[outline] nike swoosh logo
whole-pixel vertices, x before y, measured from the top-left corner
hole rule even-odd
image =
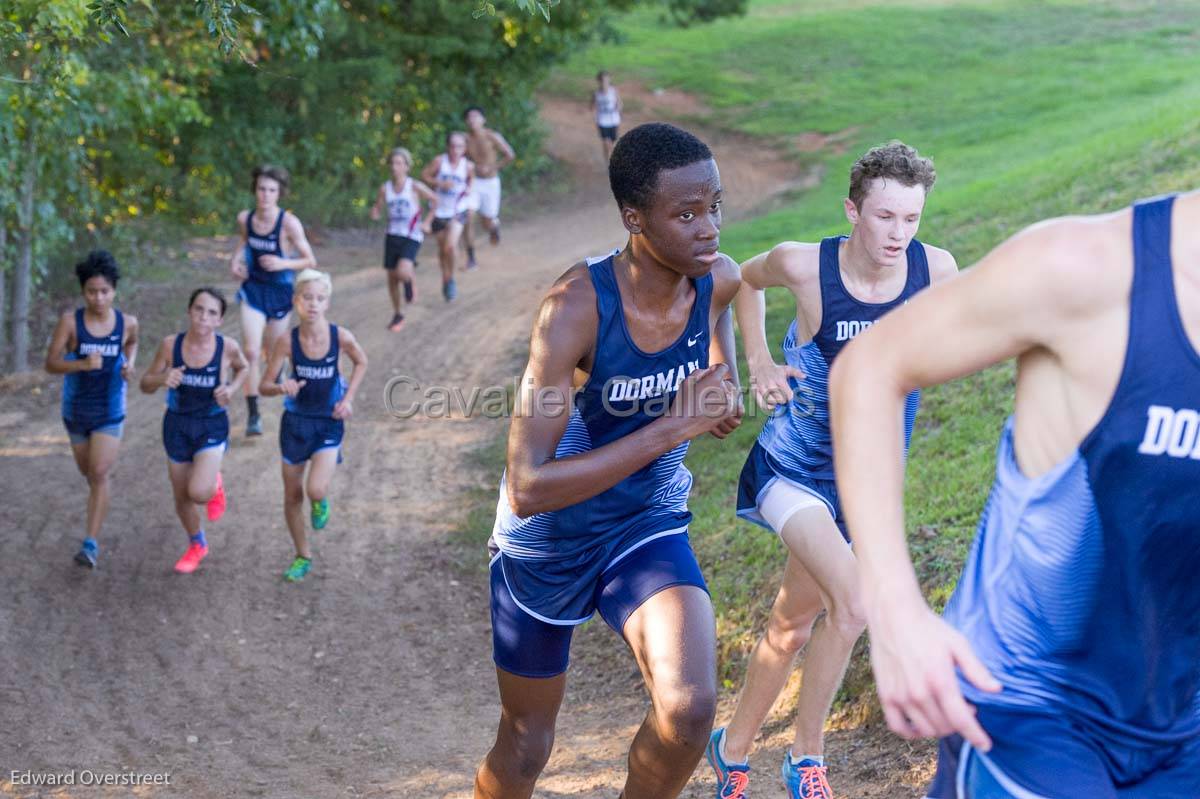
[[[698,334],[693,337],[689,337],[687,341],[687,346],[691,347],[695,345],[703,334]]]

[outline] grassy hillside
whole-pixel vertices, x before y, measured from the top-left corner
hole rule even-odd
[[[704,124],[774,139],[823,171],[820,184],[767,216],[725,228],[722,246],[741,259],[785,239],[813,240],[846,229],[841,207],[850,163],[867,146],[898,137],[934,158],[940,175],[919,235],[952,251],[964,267],[1024,224],[1052,215],[1115,208],[1139,197],[1200,185],[1200,5],[1188,2],[851,2],[831,11],[810,0],[758,0],[746,17],[686,30],[666,28],[652,11],[640,11],[621,22],[622,42],[583,51],[554,78],[550,91],[586,94],[597,68],[607,68],[617,80],[690,91],[710,109]],[[951,590],[991,480],[993,452],[1002,419],[1011,409],[1011,366],[927,392],[908,472],[908,529],[922,578],[934,602],[943,602]],[[722,670],[728,686],[736,683],[757,630],[761,629],[782,567],[782,548],[773,537],[733,517],[736,477],[761,422],[761,415],[728,442],[698,441],[687,463],[696,475],[693,539],[713,589],[722,640]],[[780,341],[793,309],[783,291],[770,297],[768,328],[772,342]],[[860,659],[847,692],[857,694],[868,675]]]

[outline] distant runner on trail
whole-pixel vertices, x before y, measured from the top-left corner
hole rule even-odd
[[[403,146],[392,150],[388,160],[392,178],[380,186],[376,201],[371,211],[371,218],[378,221],[386,207],[388,224],[384,249],[383,266],[387,273],[389,295],[394,312],[387,328],[393,332],[398,332],[404,324],[401,302],[401,283],[406,303],[413,303],[416,299],[414,276],[415,259],[425,234],[430,231],[431,218],[422,216],[421,201],[425,200],[431,208],[437,203],[437,196],[426,184],[409,176],[413,155]]]
[[[175,565],[175,572],[192,573],[208,553],[208,543],[196,506],[205,504],[207,520],[216,522],[226,510],[226,496],[220,470],[230,431],[226,407],[248,374],[248,365],[236,341],[215,332],[224,319],[227,304],[224,295],[215,288],[206,287],[193,290],[188,302],[188,331],[167,336],[161,343],[151,365],[141,379],[139,388],[148,395],[165,386],[168,390],[162,428],[163,443],[168,459],[168,475],[172,486],[175,509],[189,539],[189,547]]]
[[[353,413],[353,401],[367,369],[367,356],[349,329],[329,323],[325,317],[333,287],[328,274],[312,269],[301,272],[296,280],[295,307],[301,323],[276,342],[260,387],[263,395],[285,395],[279,438],[281,452],[285,517],[297,554],[283,576],[289,582],[301,581],[310,571],[313,557],[305,529],[303,506],[306,495],[310,503],[310,519],[314,531],[324,529],[330,516],[329,487],[337,464],[341,462],[345,422]],[[340,356],[343,351],[354,365],[348,382],[340,375]],[[278,384],[273,377],[283,369],[285,360],[291,363],[286,378]]]
[[[609,160],[614,146],[619,134],[619,128],[621,121],[622,102],[616,88],[611,83],[610,74],[606,71],[599,71],[596,77],[598,87],[590,96],[589,107],[594,111],[597,128],[600,136],[605,164]]]
[[[126,408],[126,383],[134,376],[139,327],[135,316],[123,313],[113,306],[119,275],[118,265],[110,253],[97,249],[74,267],[85,305],[61,316],[53,333],[45,361],[46,372],[64,375],[61,404],[63,420],[77,467],[88,483],[86,535],[75,558],[76,563],[92,569],[97,565],[99,532],[109,509],[110,495],[109,474],[116,461],[123,433]]]
[[[288,172],[280,167],[267,165],[256,168],[252,174],[256,205],[254,209],[240,212],[237,219],[241,241],[231,260],[231,273],[244,281],[237,295],[241,305],[241,321],[244,353],[249,365],[249,378],[244,382],[248,414],[246,436],[257,436],[263,433],[258,403],[259,364],[262,353],[271,351],[275,342],[286,332],[292,304],[292,291],[295,272],[316,266],[316,260],[299,219],[280,208],[279,201],[285,196],[290,180]],[[293,257],[284,256],[287,252],[298,253]]]
[[[473,106],[464,111],[464,120],[468,128],[467,155],[475,167],[475,179],[473,185],[473,197],[469,207],[464,236],[468,258],[467,268],[472,269],[477,266],[473,239],[473,220],[478,213],[493,245],[500,244],[500,221],[501,188],[500,171],[515,161],[515,152],[502,135],[496,131],[486,127],[486,119],[481,107]]]
[[[465,133],[454,131],[446,135],[446,152],[438,156],[426,166],[422,174],[423,180],[434,188],[438,200],[431,230],[437,237],[443,284],[443,296],[446,302],[453,301],[457,296],[455,273],[458,244],[467,219],[474,174],[474,165],[466,156],[467,139]]]

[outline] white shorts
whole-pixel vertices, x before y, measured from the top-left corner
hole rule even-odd
[[[820,507],[828,509],[828,502],[816,494],[787,480],[781,478],[773,481],[759,499],[758,514],[777,534],[782,532],[787,522],[796,512],[812,507]]]
[[[472,199],[471,201],[473,210],[477,210],[481,215],[490,219],[497,219],[500,211],[501,193],[501,183],[499,175],[488,178],[475,178],[473,185]]]

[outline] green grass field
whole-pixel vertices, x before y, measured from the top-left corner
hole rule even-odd
[[[920,238],[950,249],[964,267],[1022,226],[1047,216],[1115,208],[1139,197],[1200,185],[1200,5],[1188,2],[851,2],[831,11],[810,0],[756,0],[747,16],[684,30],[668,28],[649,10],[638,11],[618,23],[625,39],[581,52],[553,78],[547,90],[584,96],[601,66],[623,80],[691,92],[712,110],[704,125],[770,138],[788,148],[804,133],[827,134],[836,145],[795,155],[823,171],[820,184],[769,215],[725,228],[722,247],[742,259],[786,239],[811,240],[847,229],[841,206],[851,162],[866,147],[898,137],[935,159],[940,178],[927,206]],[[991,481],[994,448],[1002,420],[1011,408],[1012,365],[926,392],[908,470],[908,526],[914,555],[929,596],[940,606],[951,592]],[[737,474],[763,418],[759,415],[729,441],[700,440],[687,461],[695,476],[693,540],[710,581],[717,610],[725,685],[738,684],[746,653],[765,620],[783,564],[782,548],[774,537],[733,517]],[[770,297],[769,338],[778,343],[794,309],[783,291]],[[844,695],[857,696],[869,674],[859,657]]]

